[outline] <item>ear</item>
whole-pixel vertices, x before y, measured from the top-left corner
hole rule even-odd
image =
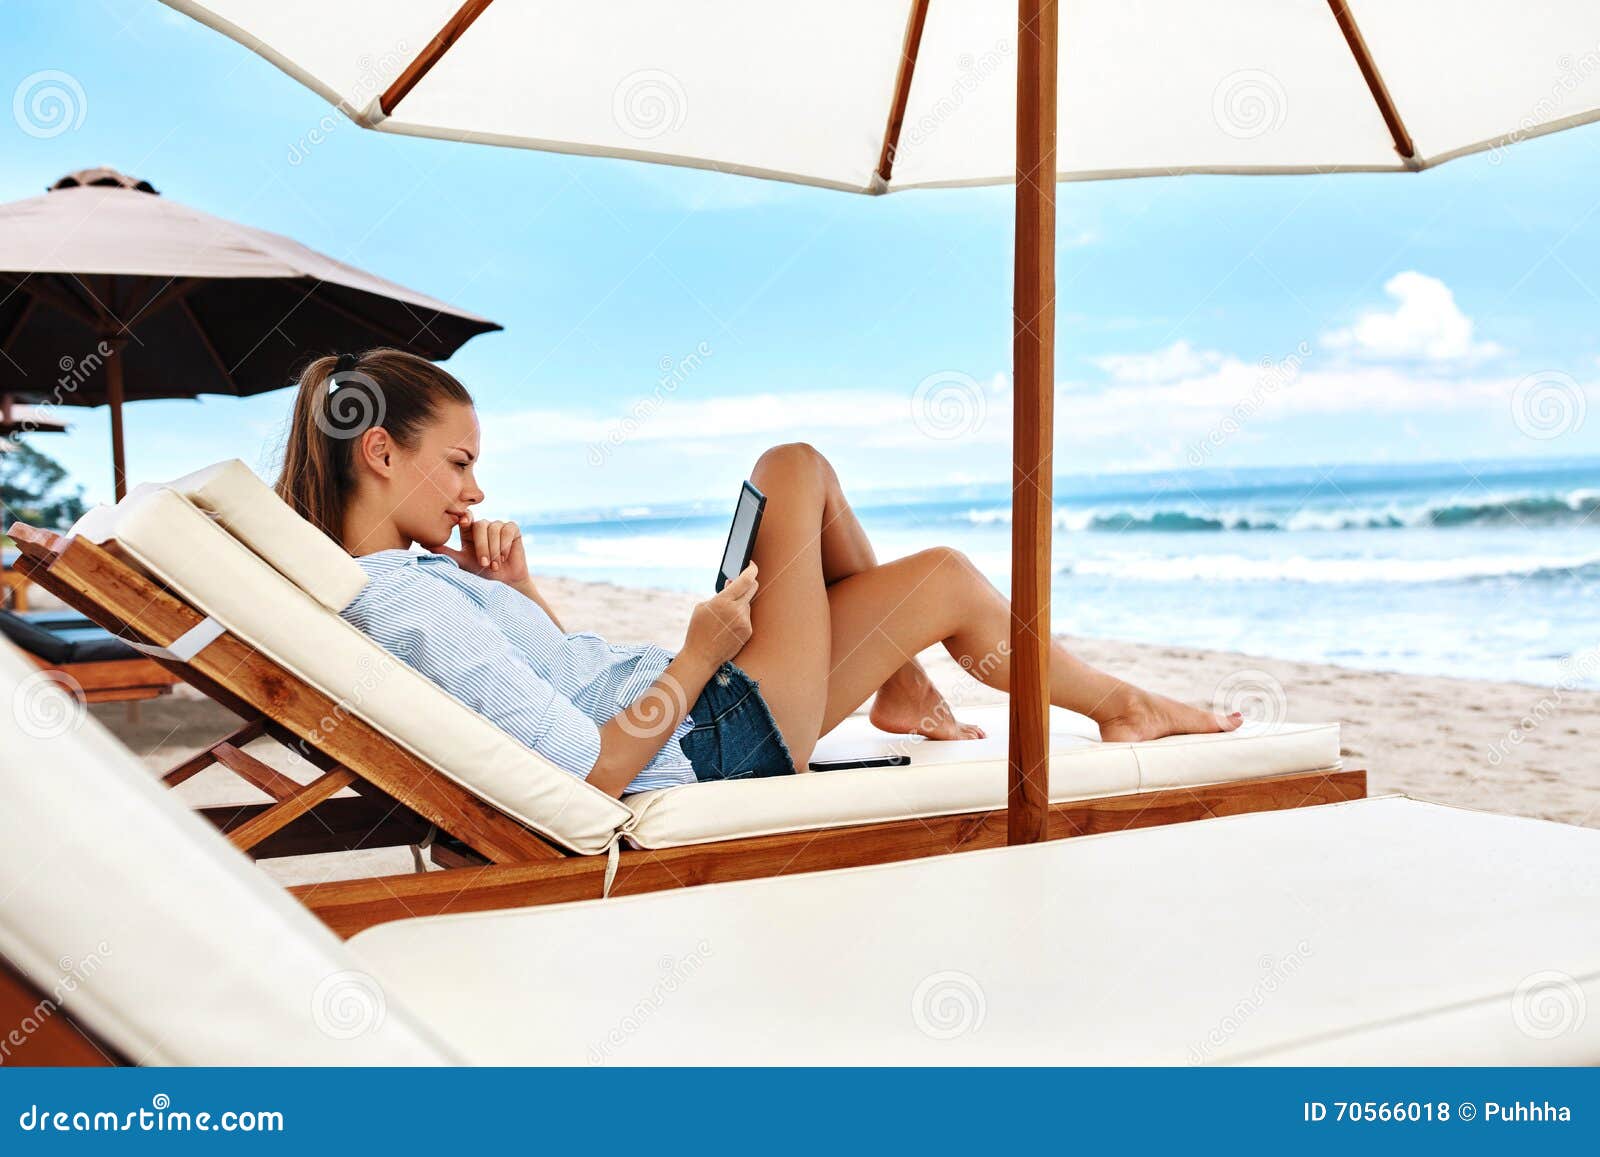
[[[360,435],[355,450],[356,461],[380,476],[386,478],[391,477],[393,472],[393,442],[387,431],[382,426],[369,428]]]

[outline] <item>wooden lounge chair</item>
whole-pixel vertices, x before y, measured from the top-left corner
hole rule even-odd
[[[0,635],[28,653],[40,668],[60,676],[63,683],[87,702],[138,702],[167,694],[181,679],[155,662],[143,656],[124,641],[75,612],[45,611],[20,612],[0,610]]]
[[[0,609],[8,609],[24,613],[29,610],[29,581],[25,575],[12,569],[15,552],[8,550],[0,551]]]
[[[908,744],[912,766],[697,785],[639,794],[620,802],[551,765],[377,647],[336,615],[366,580],[357,564],[297,516],[241,464],[233,461],[162,486],[141,487],[116,507],[92,511],[68,538],[13,526],[29,576],[98,623],[167,650],[160,662],[242,717],[242,730],[167,774],[167,783],[179,782],[217,760],[277,801],[243,817],[219,817],[235,845],[264,855],[313,850],[321,830],[336,848],[424,840],[430,827],[452,838],[431,854],[450,871],[304,886],[295,894],[341,934],[404,916],[546,903],[905,859],[993,846],[1004,842],[1005,740]],[[1336,724],[1297,724],[1136,744],[1102,744],[1068,712],[1053,727],[1051,836],[1062,837],[1247,811],[1327,803],[1365,795],[1365,772],[1340,767]],[[309,784],[285,778],[247,748],[276,740],[292,747],[323,773]],[[380,816],[385,830],[368,834],[362,826]]]
[[[342,942],[170,795],[91,718],[73,732],[0,745],[0,873],[9,891],[0,912],[0,1018],[17,1029],[0,1042],[5,1064],[117,1062],[148,1064],[871,1064],[1600,1064],[1600,1019],[1582,1012],[1600,998],[1600,831],[1386,796],[956,855],[579,903],[388,922]],[[0,643],[0,698],[13,693],[30,668]]]

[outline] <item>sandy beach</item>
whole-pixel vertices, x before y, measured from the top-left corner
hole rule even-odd
[[[1345,766],[1368,769],[1370,793],[1404,792],[1420,798],[1600,828],[1600,780],[1584,736],[1600,733],[1600,694],[1516,683],[1379,673],[1223,652],[1095,639],[1066,639],[1085,660],[1146,686],[1197,704],[1212,704],[1220,693],[1246,713],[1307,721],[1340,720]],[[610,639],[678,645],[695,598],[687,594],[551,578],[540,584],[570,630],[593,630]],[[181,686],[173,696],[140,705],[135,714],[121,704],[97,705],[91,711],[154,770],[164,770],[236,726],[231,714]],[[268,864],[272,874],[288,883],[412,869],[411,856],[402,848],[305,858]],[[933,679],[956,707],[1001,701],[1005,696],[977,682],[938,647],[921,656]],[[177,789],[190,805],[254,802],[263,799],[224,770],[213,768]]]

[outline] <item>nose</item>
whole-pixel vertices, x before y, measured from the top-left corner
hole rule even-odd
[[[476,482],[475,476],[469,471],[465,481],[465,485],[462,495],[462,501],[468,505],[476,505],[484,501],[485,496],[481,489]]]

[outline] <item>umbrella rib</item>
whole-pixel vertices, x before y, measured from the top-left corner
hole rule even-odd
[[[102,318],[85,308],[76,295],[65,293],[45,279],[45,275],[37,273],[18,275],[10,274],[0,274],[0,278],[11,284],[21,292],[31,297],[45,302],[89,326],[98,330],[102,323]]]
[[[437,63],[493,0],[467,0],[380,97],[379,106],[385,116],[390,116],[398,104]]]
[[[196,277],[178,279],[169,279],[168,283],[159,289],[134,311],[124,324],[124,329],[130,330],[134,324],[142,318],[155,315],[172,303],[175,298],[184,296],[199,285],[203,279]]]
[[[416,334],[409,338],[402,336],[399,330],[379,322],[358,312],[326,295],[314,293],[310,295],[316,303],[336,313],[354,323],[370,329],[385,339],[402,347],[408,347],[415,344],[417,336],[425,332],[436,338],[431,329],[426,323],[422,323]]]
[[[1346,0],[1329,0],[1329,5],[1391,136],[1394,148],[1410,168],[1418,168],[1414,144],[1374,61]]]
[[[188,297],[179,297],[179,305],[193,326],[209,356],[227,384],[235,395],[240,395],[239,387],[225,361],[221,356],[206,328],[196,314]]]
[[[25,294],[19,313],[0,341],[0,351],[7,351],[29,317],[37,303],[37,299],[30,294]]]
[[[930,0],[914,0],[909,16],[896,78],[896,88],[890,110],[876,172],[886,190],[889,183],[909,100],[909,96]]]

